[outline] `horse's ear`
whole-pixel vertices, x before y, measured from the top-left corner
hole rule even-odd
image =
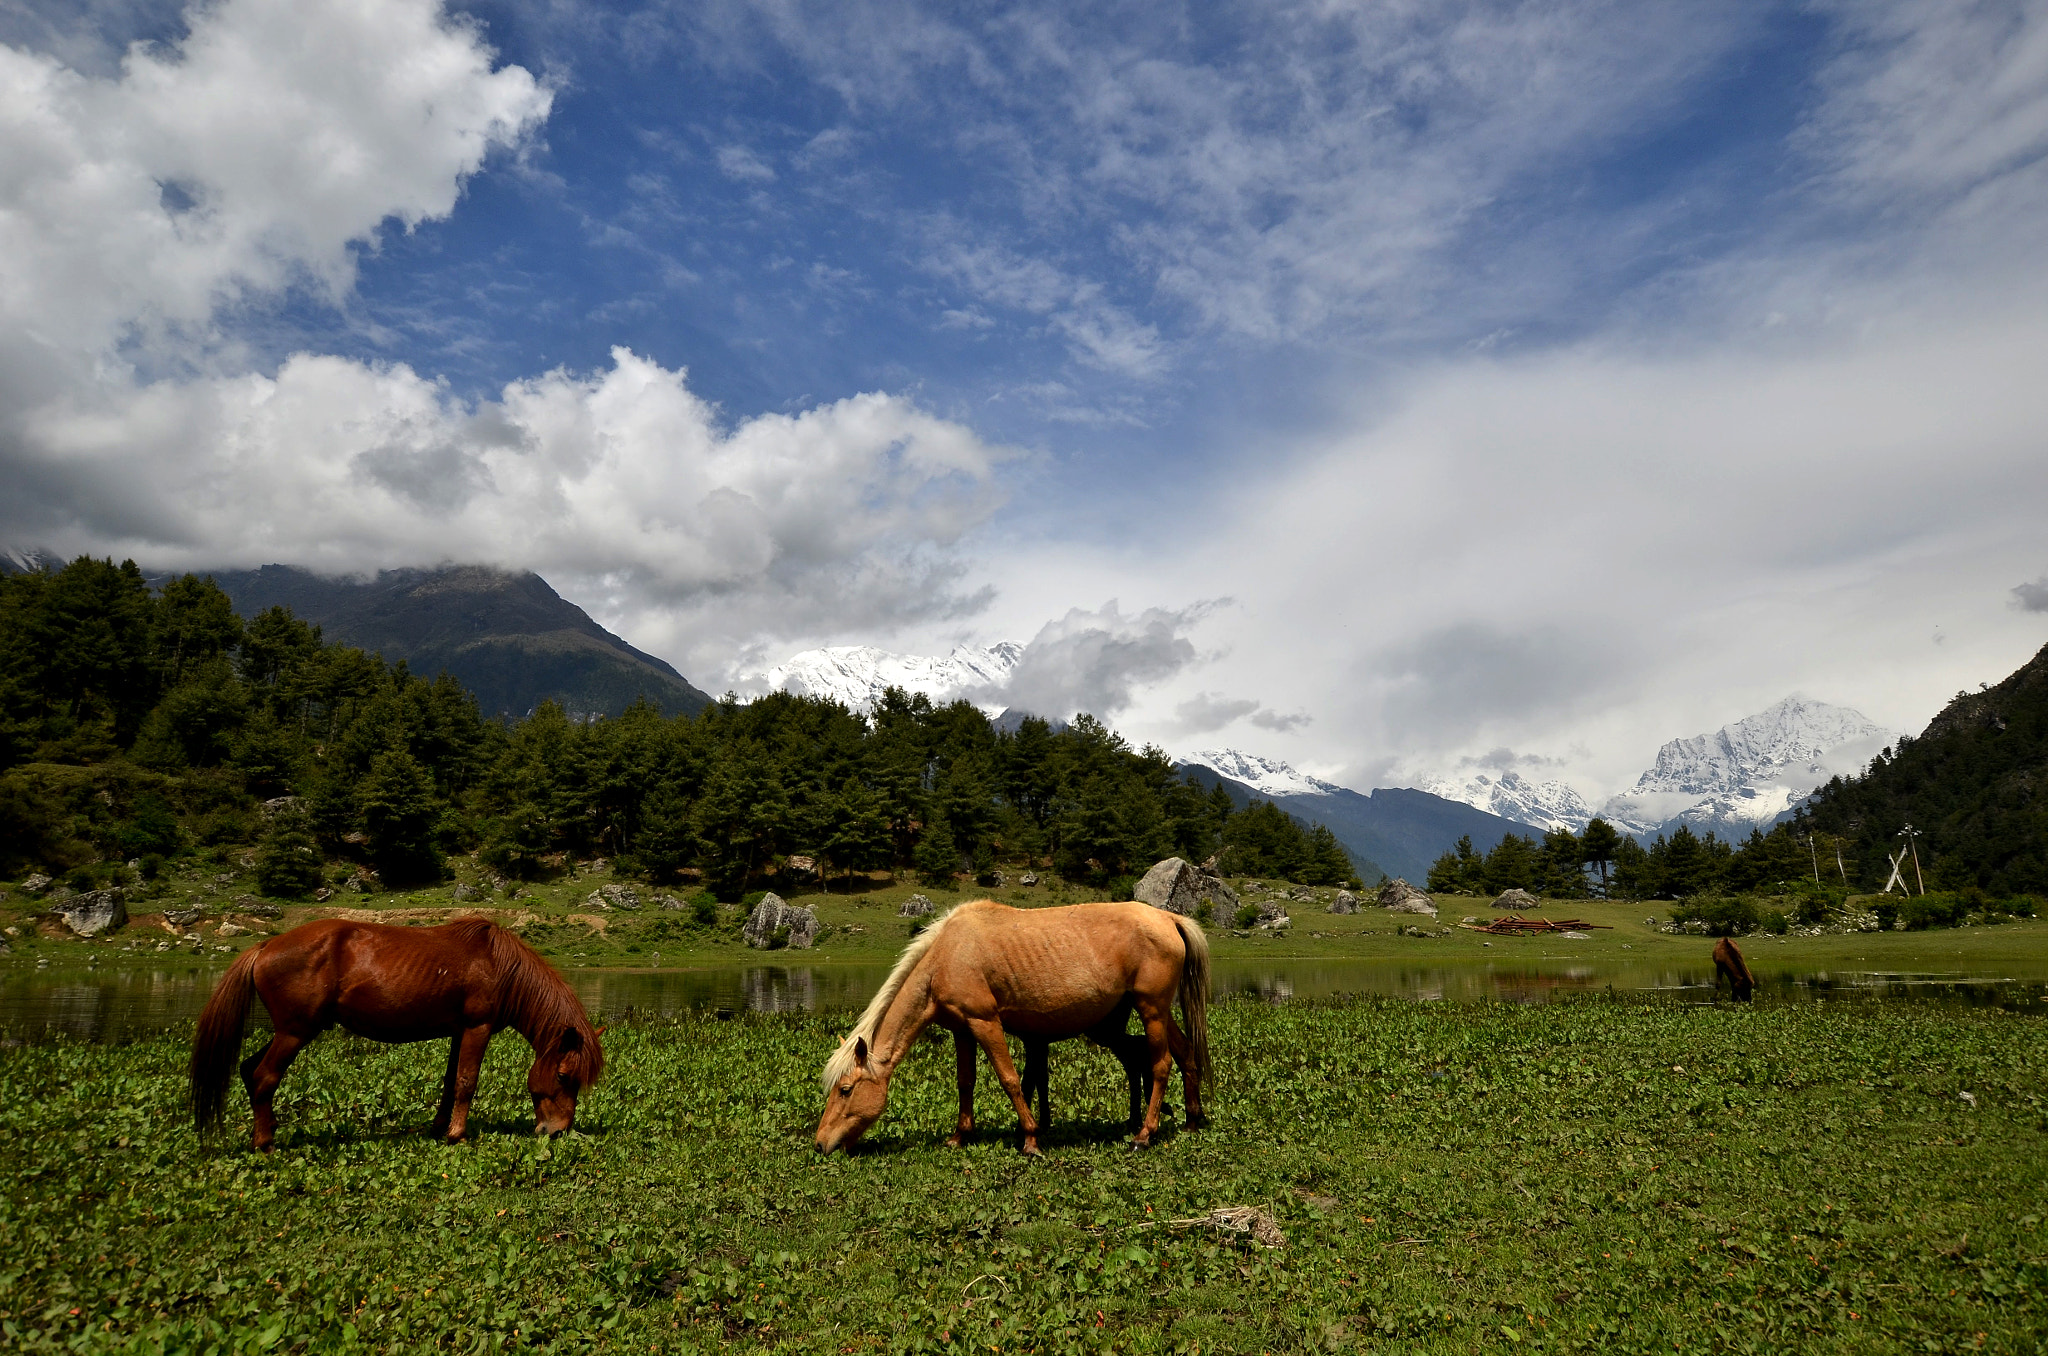
[[[594,1028],[594,1035],[601,1036],[608,1030],[608,1025],[602,1025]]]
[[[864,1037],[856,1037],[853,1054],[855,1064],[865,1070],[869,1064],[870,1052],[868,1044]]]

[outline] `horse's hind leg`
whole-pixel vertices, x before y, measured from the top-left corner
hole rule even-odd
[[[1148,1146],[1159,1124],[1164,1087],[1173,1065],[1173,1055],[1169,1033],[1172,1024],[1170,1015],[1162,1005],[1143,1004],[1139,1009],[1151,1058],[1151,1088],[1144,1120],[1132,1141],[1135,1146]]]
[[[1193,1044],[1170,1015],[1166,1021],[1169,1044],[1172,1056],[1182,1069],[1184,1095],[1187,1109],[1185,1124],[1187,1128],[1193,1129],[1205,1127],[1208,1121],[1203,1110],[1200,1091],[1200,1071],[1195,1067]]]
[[[241,1072],[254,1114],[251,1146],[262,1153],[271,1151],[275,1137],[274,1093],[296,1055],[308,1038],[282,1031],[275,1033],[265,1050],[242,1063]]]

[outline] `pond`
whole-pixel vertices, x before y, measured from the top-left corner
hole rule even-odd
[[[1661,962],[1481,962],[1437,963],[1277,959],[1217,962],[1212,983],[1216,997],[1276,1002],[1372,995],[1423,1001],[1541,1003],[1558,994],[1608,990],[1665,995],[1677,1002],[1712,1002],[1712,966]],[[186,961],[147,967],[0,968],[0,1037],[18,1041],[64,1036],[107,1043],[130,1039],[195,1019],[224,967]],[[675,1015],[692,1011],[853,1011],[864,1004],[888,972],[885,964],[723,966],[679,969],[569,969],[565,974],[599,1021],[627,1014]],[[2048,978],[1994,974],[1771,970],[1758,965],[1759,1001],[1906,1001],[1996,1007],[2048,1015]]]

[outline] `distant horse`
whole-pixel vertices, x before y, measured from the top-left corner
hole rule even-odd
[[[1734,1001],[1751,1002],[1755,980],[1741,951],[1732,939],[1722,938],[1711,953],[1716,969],[1716,988],[1723,977],[1727,980]]]
[[[976,1043],[986,1054],[1020,1119],[1024,1153],[1036,1156],[1038,1127],[1009,1054],[1005,1028],[1032,1040],[1054,1041],[1098,1030],[1125,1003],[1134,1007],[1143,1024],[1153,1083],[1145,1113],[1132,1142],[1146,1146],[1157,1129],[1164,1082],[1176,1061],[1181,1067],[1190,1128],[1204,1123],[1199,1088],[1210,1067],[1207,1046],[1208,946],[1199,924],[1140,903],[1094,903],[1021,911],[985,899],[956,907],[913,939],[822,1073],[828,1103],[816,1132],[816,1148],[825,1153],[854,1143],[879,1119],[885,1107],[889,1080],[919,1033],[934,1021],[954,1034],[959,1116],[950,1144],[957,1145],[971,1129]],[[1174,1024],[1171,1008],[1177,994],[1187,1029]]]
[[[1119,1061],[1126,1075],[1129,1094],[1128,1130],[1135,1132],[1142,1123],[1143,1109],[1151,1088],[1149,1043],[1143,1033],[1128,1032],[1127,1022],[1134,1005],[1126,1001],[1094,1028],[1078,1034],[1089,1043],[1110,1051]],[[1028,1104],[1035,1098],[1037,1121],[1041,1132],[1051,1124],[1049,1104],[1049,1037],[1024,1036],[1025,1065],[1022,1075],[1023,1094]]]
[[[520,939],[486,919],[465,919],[426,929],[328,919],[304,924],[246,951],[222,978],[200,1017],[189,1071],[196,1122],[202,1134],[217,1128],[224,1111],[230,1070],[239,1052],[248,1010],[260,996],[275,1030],[266,1050],[240,1064],[254,1114],[253,1147],[268,1152],[274,1140],[273,1094],[300,1048],[332,1026],[392,1044],[448,1037],[451,1042],[434,1133],[453,1142],[462,1139],[486,1047],[495,1031],[510,1026],[526,1038],[537,1054],[527,1080],[537,1116],[537,1133],[560,1134],[573,1124],[578,1091],[598,1081],[604,1052],[580,1002],[559,974]]]

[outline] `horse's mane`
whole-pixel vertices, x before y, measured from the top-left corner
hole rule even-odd
[[[579,999],[560,974],[518,936],[487,919],[465,919],[452,925],[469,944],[488,947],[498,970],[500,1019],[526,1036],[538,1055],[558,1049],[566,1032],[576,1035],[577,1081],[585,1087],[595,1083],[602,1073],[604,1058],[599,1039]]]
[[[865,1039],[872,1046],[881,1021],[913,970],[947,925],[979,900],[955,907],[932,922],[905,947],[886,978],[851,1030],[825,1065],[821,1075],[821,1083],[828,1093],[853,1067],[855,1041]]]

